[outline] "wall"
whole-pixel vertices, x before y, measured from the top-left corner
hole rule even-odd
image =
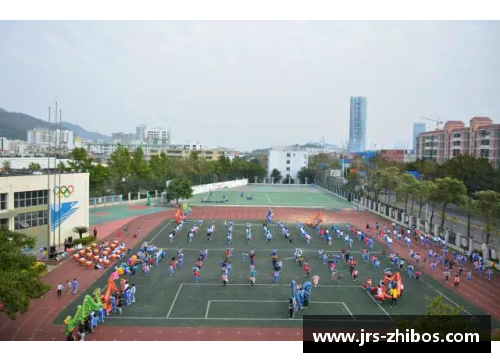
[[[197,194],[206,193],[211,191],[215,191],[220,189],[244,186],[248,184],[248,179],[240,179],[242,180],[238,180],[223,182],[208,184],[193,186],[192,188],[193,190],[193,194]]]
[[[14,218],[18,214],[36,211],[48,210],[48,205],[41,205],[35,206],[14,208],[14,193],[19,192],[41,190],[49,190],[48,195],[51,208],[49,215],[49,225],[51,225],[50,240],[52,245],[62,245],[65,238],[72,236],[74,239],[77,235],[71,230],[76,226],[89,226],[88,200],[89,198],[89,173],[73,173],[69,174],[61,174],[59,184],[59,176],[57,176],[55,181],[53,176],[41,175],[0,177],[0,193],[8,193],[7,206],[7,210],[0,210],[0,218],[9,218],[9,229],[14,230]],[[48,225],[44,225],[17,230],[36,238],[37,242],[37,247],[42,247],[47,246],[48,232],[49,234]],[[68,192],[56,194],[58,189],[55,185],[66,186],[65,192],[70,187]],[[59,219],[62,223],[59,229]]]

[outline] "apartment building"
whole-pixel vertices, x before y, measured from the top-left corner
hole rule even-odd
[[[418,159],[424,159],[432,160],[440,164],[458,155],[464,155],[468,154],[480,158],[485,158],[489,160],[495,169],[500,168],[500,124],[494,124],[492,120],[488,117],[475,117],[470,120],[470,126],[466,127],[463,121],[448,121],[442,129],[431,131],[421,133],[418,137]]]

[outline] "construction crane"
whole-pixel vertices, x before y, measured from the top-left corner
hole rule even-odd
[[[434,122],[436,123],[436,130],[438,130],[440,125],[444,124],[443,123],[443,121],[440,121],[439,118],[437,120],[428,118],[426,117],[421,117],[421,119],[422,119]]]

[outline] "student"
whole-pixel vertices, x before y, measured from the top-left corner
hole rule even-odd
[[[397,300],[398,298],[397,291],[393,286],[389,291],[389,295],[392,297],[390,307],[397,307]]]
[[[275,284],[277,284],[279,279],[280,273],[279,271],[275,271],[274,273],[273,280]]]
[[[61,298],[62,294],[63,287],[62,283],[59,283],[57,286],[57,298]]]
[[[312,278],[314,287],[316,288],[319,282],[320,278],[318,275],[314,275]]]
[[[295,304],[295,300],[292,296],[290,299],[289,297],[289,303],[288,307],[289,315],[289,319],[293,319],[294,315]]]
[[[135,296],[136,292],[136,288],[135,284],[132,284],[131,289],[130,287],[131,295],[131,302],[134,303],[136,302]]]
[[[457,274],[454,279],[454,286],[457,287],[459,286],[460,282],[460,276]]]
[[[67,295],[70,295],[71,294],[72,286],[72,282],[69,280],[68,279],[66,283],[67,285]]]
[[[194,282],[197,283],[199,279],[200,273],[198,269],[196,267],[193,274],[194,278]]]
[[[73,295],[76,295],[78,291],[78,282],[76,278],[75,277],[72,283]]]

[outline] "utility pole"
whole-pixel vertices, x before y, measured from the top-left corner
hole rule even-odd
[[[60,209],[61,211],[61,199],[59,196],[58,200],[59,212],[58,217],[59,223],[58,227],[59,231],[58,240],[58,245],[60,249],[61,243],[61,221],[60,223],[61,214]],[[59,112],[59,152],[61,152],[62,146],[61,148],[62,140],[62,109],[60,109]],[[59,164],[55,167],[57,167],[58,175],[59,175],[58,179],[58,183],[59,189],[60,191],[61,185],[61,171],[60,164]],[[61,162],[60,159],[59,162]]]
[[[47,175],[47,218],[48,222],[47,229],[47,259],[49,256],[50,251],[51,231],[51,206],[50,199],[51,195],[50,188],[50,131],[51,113],[51,109],[52,108],[48,107],[48,113],[49,133],[48,144],[47,171],[46,169]]]
[[[54,127],[55,125],[54,133],[55,137],[54,142],[54,169],[53,188],[54,192],[53,193],[53,202],[54,208],[55,210],[56,200],[56,193],[55,193],[57,178],[57,124],[58,103],[56,101],[55,103],[55,118]],[[56,245],[56,228],[54,228],[53,238],[53,242],[54,248]],[[59,224],[60,222],[60,210],[59,208],[57,217]],[[58,188],[58,189],[60,193],[60,188]]]

